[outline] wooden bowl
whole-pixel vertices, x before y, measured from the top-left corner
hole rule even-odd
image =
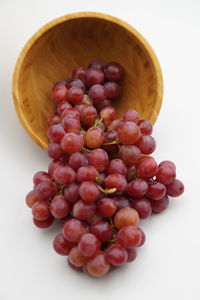
[[[133,108],[137,110],[143,119],[147,119],[154,123],[158,115],[162,103],[163,87],[163,83],[161,71],[159,63],[151,47],[141,34],[128,24],[121,20],[111,16],[100,13],[90,12],[81,12],[63,16],[52,21],[45,25],[31,37],[24,47],[18,59],[14,70],[13,81],[13,92],[14,104],[20,120],[25,129],[32,139],[40,146],[46,150],[49,141],[46,134],[47,126],[47,118],[53,114],[55,104],[51,98],[51,93],[52,85],[56,82],[70,77],[72,71],[75,66],[87,66],[90,61],[98,59],[106,63],[111,61],[115,61],[121,64],[125,70],[125,76],[123,80],[123,95],[119,101],[113,102],[119,116],[128,109]]]

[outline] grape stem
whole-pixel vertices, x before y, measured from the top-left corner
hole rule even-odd
[[[119,144],[119,141],[115,140],[117,141],[114,141],[102,144],[105,146],[108,145],[112,145]]]
[[[83,146],[82,150],[89,153],[92,151],[88,149],[84,147]]]
[[[102,122],[103,118],[102,116],[101,118],[95,121],[94,126],[97,126]]]
[[[110,194],[115,193],[117,189],[116,188],[106,189],[108,188],[104,189],[100,186],[98,185],[99,190],[104,193],[106,194]]]

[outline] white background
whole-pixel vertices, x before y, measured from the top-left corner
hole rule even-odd
[[[0,154],[0,169],[1,183],[0,206],[0,300],[80,299],[87,300],[111,299],[164,300],[173,299],[200,300],[200,198],[199,194],[200,126],[200,99],[199,95],[200,83],[200,0],[194,0],[142,0],[104,1],[88,0],[64,1],[36,0],[32,1],[22,0],[0,0],[0,129],[1,133]],[[162,214],[141,222],[141,227],[146,231],[147,241],[144,247],[140,250],[136,261],[100,280],[95,280],[83,274],[78,274],[67,267],[65,259],[52,251],[52,240],[59,228],[54,228],[48,231],[40,231],[31,224],[31,213],[24,203],[25,194],[32,188],[32,174],[39,170],[45,170],[49,161],[45,152],[32,142],[18,121],[12,102],[11,87],[12,74],[15,62],[21,49],[29,37],[44,24],[54,18],[74,11],[98,11],[112,14],[130,23],[146,37],[154,49],[159,59],[163,71],[165,87],[162,109],[154,129],[154,135],[157,141],[155,156],[158,160],[169,159],[174,161],[177,165],[178,178],[184,181],[186,189],[184,195],[172,201],[169,209]]]

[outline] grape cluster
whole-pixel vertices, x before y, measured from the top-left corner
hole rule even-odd
[[[138,227],[139,219],[150,217],[152,213],[159,213],[166,209],[169,203],[168,196],[177,197],[183,193],[184,187],[181,181],[176,178],[176,167],[172,161],[164,161],[158,164],[153,157],[149,156],[155,150],[156,144],[152,135],[152,124],[147,120],[141,120],[138,112],[132,109],[125,112],[122,118],[118,118],[115,110],[110,103],[121,96],[122,88],[119,82],[123,78],[124,70],[118,63],[112,62],[105,65],[98,61],[94,61],[87,67],[79,67],[75,68],[70,79],[58,82],[53,86],[52,97],[56,104],[55,114],[48,119],[48,135],[50,142],[48,146],[48,155],[52,160],[48,167],[48,172],[41,171],[35,174],[33,178],[34,188],[26,195],[26,203],[32,210],[34,224],[40,228],[47,228],[55,221],[62,223],[62,232],[55,237],[53,244],[55,251],[61,255],[68,255],[68,265],[74,269],[83,271],[95,277],[101,277],[114,268],[136,259],[136,248],[141,246],[145,241],[145,233]]]

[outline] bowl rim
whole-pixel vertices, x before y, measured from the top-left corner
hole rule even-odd
[[[140,41],[141,45],[149,57],[153,69],[156,77],[156,99],[154,108],[154,112],[150,120],[151,123],[154,124],[161,108],[163,95],[163,79],[161,67],[157,57],[154,51],[146,39],[133,27],[126,22],[118,18],[108,14],[97,12],[88,11],[84,12],[77,12],[64,15],[54,19],[44,25],[31,36],[26,43],[22,49],[18,57],[14,68],[12,82],[12,92],[14,105],[19,119],[22,125],[28,134],[41,148],[46,149],[47,145],[33,130],[30,125],[27,121],[23,112],[23,109],[21,105],[19,90],[20,73],[21,69],[24,59],[31,48],[34,44],[45,32],[58,25],[64,22],[75,19],[86,18],[84,19],[91,18],[105,20],[109,22],[114,23],[120,26],[136,37]]]

